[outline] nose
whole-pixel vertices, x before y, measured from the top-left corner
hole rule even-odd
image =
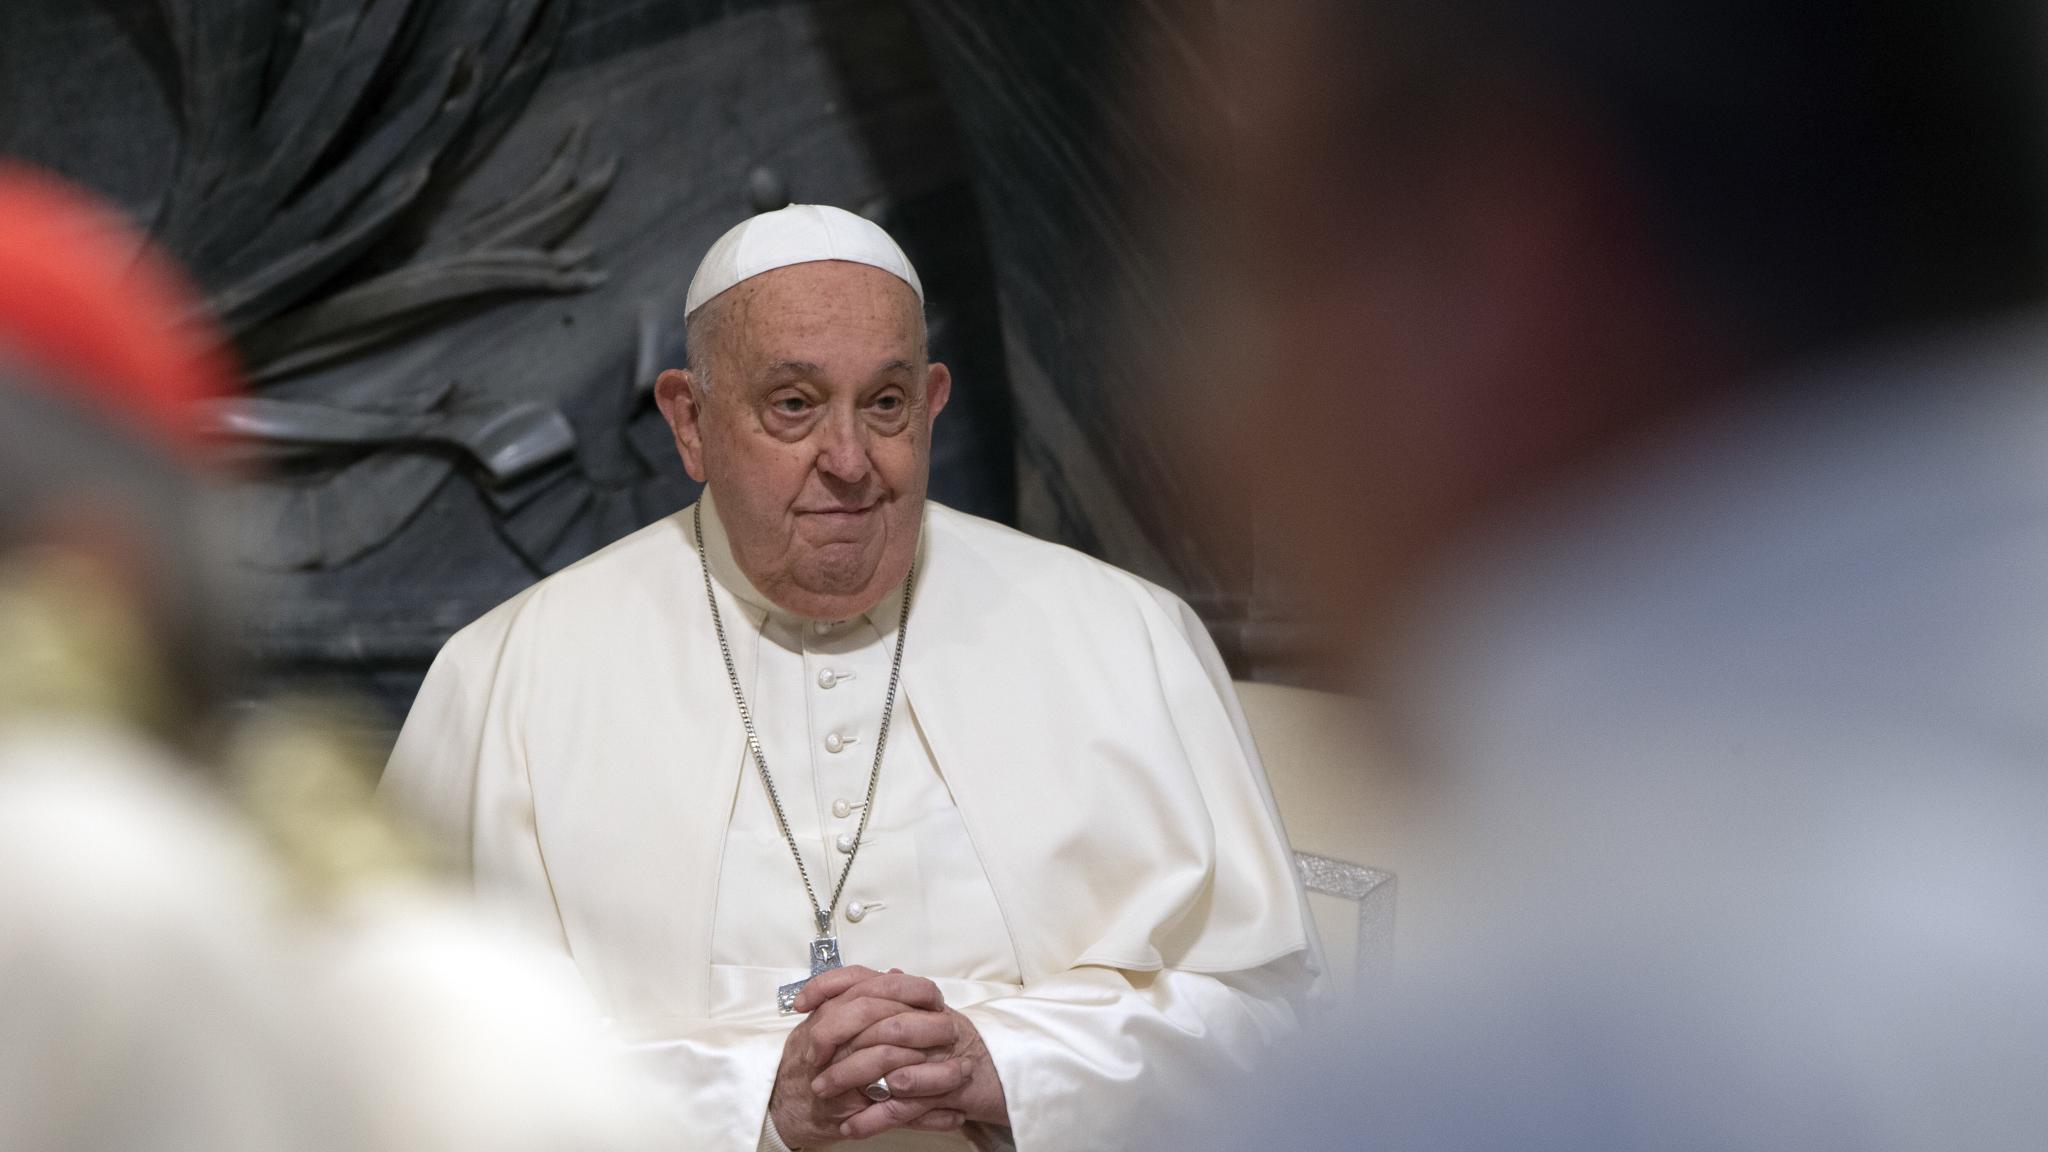
[[[819,449],[818,467],[825,474],[841,482],[855,483],[865,479],[871,469],[865,430],[856,415],[851,410],[834,410],[819,431],[822,437]]]

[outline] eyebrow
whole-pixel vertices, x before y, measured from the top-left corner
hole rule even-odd
[[[784,360],[771,363],[764,372],[764,376],[775,378],[816,376],[819,372],[818,366],[814,363],[803,361]]]
[[[783,360],[771,363],[763,372],[763,378],[775,380],[812,377],[821,374],[819,366],[812,362],[793,360]],[[876,370],[872,378],[876,379],[893,374],[914,375],[916,370],[912,363],[902,358],[886,362]]]

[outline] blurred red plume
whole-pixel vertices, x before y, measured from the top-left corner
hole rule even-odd
[[[0,163],[0,348],[27,370],[34,385],[54,389],[186,457],[196,457],[201,446],[193,405],[234,391],[235,372],[224,342],[199,310],[197,295],[168,260],[157,254],[120,214],[90,194],[44,172],[14,163]]]

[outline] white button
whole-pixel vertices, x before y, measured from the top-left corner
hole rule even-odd
[[[843,854],[851,854],[855,847],[855,839],[850,833],[840,833],[835,840],[835,845],[838,851]]]
[[[839,679],[838,674],[833,670],[828,668],[820,671],[817,678],[820,688],[829,690],[835,686]]]
[[[836,818],[848,818],[851,814],[853,806],[850,802],[844,799],[836,799],[831,806],[832,815]]]
[[[863,920],[868,910],[867,905],[860,901],[853,901],[848,904],[845,910],[846,919],[850,922],[858,923]]]
[[[824,739],[824,745],[828,752],[839,753],[845,746],[845,740],[837,733],[831,733]]]
[[[823,635],[830,633],[835,626],[835,622],[820,620],[813,623],[813,629],[816,634]]]

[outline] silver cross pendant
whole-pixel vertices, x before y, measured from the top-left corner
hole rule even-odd
[[[798,994],[811,978],[819,974],[842,966],[838,939],[828,931],[829,921],[821,921],[820,935],[810,945],[810,977],[778,986],[777,1001],[779,1012],[786,1015],[794,1013],[794,1003]]]

